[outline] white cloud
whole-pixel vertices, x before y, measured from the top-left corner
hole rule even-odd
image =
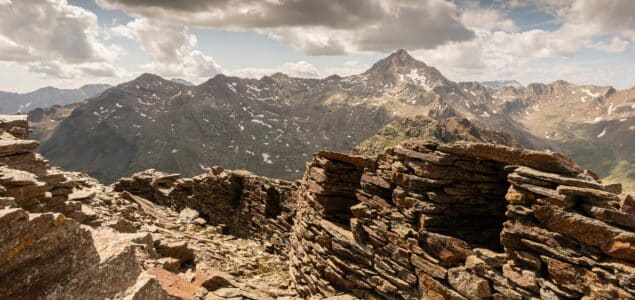
[[[554,15],[562,24],[554,30],[535,29],[518,32],[518,28],[505,25],[507,20],[499,10],[472,8],[464,10],[460,20],[476,33],[476,38],[470,41],[454,42],[439,46],[433,49],[424,49],[413,52],[414,56],[440,68],[451,78],[457,80],[517,79],[526,81],[538,78],[529,74],[529,68],[539,65],[545,68],[546,75],[558,74],[567,78],[593,77],[591,71],[585,75],[575,74],[579,69],[571,73],[555,72],[551,65],[540,65],[542,61],[556,59],[565,61],[583,49],[592,48],[608,52],[622,52],[627,50],[630,44],[628,40],[619,36],[629,37],[632,29],[635,1],[625,0],[606,1],[607,7],[603,9],[601,1],[580,0],[543,3],[532,3],[541,9]],[[567,64],[565,69],[572,69],[571,65]],[[527,5],[526,1],[516,5]],[[602,42],[594,41],[602,37]]]
[[[370,67],[366,64],[362,64],[355,60],[346,61],[342,66],[327,67],[321,70],[316,67],[312,64],[304,61],[292,62],[288,62],[273,68],[244,68],[227,71],[229,75],[234,76],[250,78],[259,78],[277,73],[283,73],[292,77],[313,78],[323,78],[331,75],[348,76],[362,73]]]
[[[69,64],[62,63],[58,61],[50,61],[48,62],[34,62],[28,64],[28,70],[32,72],[43,74],[52,77],[63,79],[72,79],[80,77],[101,78],[119,77],[125,72],[108,63],[99,62],[93,63]]]
[[[151,63],[141,66],[142,69],[168,77],[181,77],[192,81],[196,81],[211,77],[220,72],[221,68],[212,58],[195,49],[197,45],[197,40],[196,36],[192,34],[188,34],[186,26],[168,23],[160,21],[141,18],[137,18],[126,25],[122,25],[112,28],[112,34],[123,37],[136,40],[144,51],[148,53],[153,59]]]
[[[283,73],[292,77],[317,78],[321,76],[320,71],[313,65],[304,61],[300,61],[296,62],[288,62],[274,68],[245,68],[228,71],[228,75],[249,78],[262,78],[260,77],[271,75],[278,72]]]
[[[231,29],[251,29],[283,42],[309,55],[331,55],[362,51],[392,51],[399,48],[415,49],[422,48],[431,48],[453,41],[462,41],[471,39],[474,35],[457,18],[458,11],[455,4],[444,0],[393,1],[371,0],[329,1],[320,0],[266,1],[247,0],[243,1],[229,0],[169,1],[97,0],[98,5],[112,9],[121,9],[132,15],[190,26]]]
[[[0,52],[0,60],[11,61],[17,60],[24,61],[57,60],[69,63],[79,63],[101,61],[106,61],[116,55],[116,49],[110,48],[102,44],[97,40],[98,28],[96,15],[84,9],[70,5],[64,0],[22,0],[18,1],[4,1],[0,7],[0,43],[4,48],[8,45],[28,50],[23,52],[18,58],[15,52]]]
[[[460,19],[463,24],[470,28],[475,28],[485,30],[500,30],[508,32],[517,32],[519,29],[511,18],[506,18],[500,10],[490,8],[488,9],[469,9],[462,12]]]
[[[356,60],[350,60],[345,62],[343,66],[339,66],[331,67],[327,68],[322,72],[324,76],[334,75],[345,76],[360,74],[367,70],[370,66],[366,64],[362,64]]]
[[[122,51],[120,47],[103,44],[99,39],[100,31],[95,14],[80,7],[69,5],[66,0],[22,0],[16,1],[0,0],[0,61],[9,62],[19,62],[24,69],[48,77],[61,79],[86,78],[100,78],[116,76],[121,70],[116,69],[111,63]]]
[[[609,41],[595,43],[592,47],[606,52],[622,52],[626,51],[629,47],[629,43],[627,40],[619,38],[620,37],[615,36]]]
[[[602,32],[606,34],[612,32],[635,40],[635,1],[629,0],[577,0],[572,4],[570,13],[567,15],[570,22],[580,26],[585,26],[590,28],[593,32],[598,33]]]

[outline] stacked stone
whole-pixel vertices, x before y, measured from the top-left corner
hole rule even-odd
[[[208,223],[216,225],[224,225],[228,233],[243,237],[255,237],[270,242],[275,249],[282,253],[286,248],[293,223],[294,205],[291,193],[294,186],[291,182],[263,177],[241,170],[232,171],[216,166],[211,171],[191,178],[183,178],[178,174],[166,174],[152,169],[133,174],[130,178],[123,178],[114,184],[114,190],[120,192],[126,191],[149,200],[160,205],[168,206],[180,211],[187,207],[195,210],[207,219]]]
[[[303,181],[307,188],[307,196],[306,200],[316,209],[318,213],[324,216],[328,219],[343,226],[348,227],[351,213],[349,208],[358,202],[355,196],[364,168],[374,168],[374,160],[364,156],[352,155],[345,155],[340,153],[324,151],[320,151],[315,155],[313,160],[307,164],[307,172],[304,176]]]
[[[251,174],[244,174],[242,191],[240,201],[238,217],[230,225],[230,229],[236,232],[244,229],[240,236],[255,237],[270,244],[279,254],[287,255],[288,244],[294,217],[295,217],[295,204],[292,192],[295,188],[292,182],[258,176]]]
[[[389,259],[375,257],[371,247],[357,242],[350,228],[357,225],[351,219],[351,207],[359,203],[354,194],[360,187],[359,183],[364,170],[375,170],[375,160],[369,157],[322,151],[316,154],[311,162],[307,164],[307,171],[303,180],[304,185],[298,192],[297,212],[291,244],[291,272],[298,292],[305,297],[317,294],[328,297],[343,291],[352,293],[360,298],[373,299],[392,299],[401,294],[409,294],[408,290],[400,290],[394,285],[379,271],[374,268],[375,263],[390,268],[399,268],[397,264],[393,266]],[[388,275],[397,281],[404,282],[399,278]],[[405,279],[409,280],[407,274],[401,274]]]
[[[360,194],[360,199],[376,198],[383,202],[392,203],[389,207],[395,208],[403,215],[407,224],[415,224],[413,229],[417,231],[426,231],[455,236],[474,244],[494,246],[498,243],[500,230],[504,219],[505,203],[499,200],[506,194],[505,174],[500,163],[493,161],[460,156],[437,150],[438,144],[429,142],[411,141],[389,150],[381,156],[378,171],[374,174],[365,174],[362,180],[362,187],[369,186]],[[375,201],[361,201],[365,203],[372,203]]]
[[[237,173],[219,168],[214,168],[213,171],[193,177],[191,187],[192,191],[190,196],[185,199],[185,205],[200,212],[208,219],[210,224],[221,225],[226,225],[229,233],[240,235],[244,232],[244,228],[235,228],[231,226],[235,221],[238,214],[243,187],[243,177],[238,171]]]
[[[339,292],[346,292],[365,299],[441,299],[520,299],[537,298],[554,299],[587,297],[595,299],[633,299],[635,247],[635,203],[630,196],[618,196],[619,185],[603,185],[569,159],[556,153],[525,150],[492,144],[459,142],[447,144],[413,141],[404,143],[378,156],[376,167],[366,167],[358,185],[351,183],[348,189],[355,188],[358,202],[350,207],[352,215],[348,225],[336,222],[327,213],[339,210],[323,206],[331,203],[317,200],[343,172],[325,172],[323,166],[341,164],[350,168],[352,158],[344,154],[317,155],[307,167],[303,185],[298,192],[297,214],[292,241],[291,271],[300,294],[330,296]],[[348,190],[336,184],[334,190]],[[356,201],[348,199],[346,206]]]
[[[83,221],[86,217],[81,211],[81,203],[68,200],[68,196],[73,192],[74,183],[66,178],[62,172],[49,166],[48,161],[44,160],[40,155],[33,152],[39,144],[37,141],[21,139],[26,137],[23,132],[28,133],[28,124],[25,119],[17,119],[6,123],[7,118],[11,120],[14,117],[0,116],[0,128],[9,128],[10,132],[17,133],[17,137],[6,131],[0,131],[0,165],[5,166],[0,170],[0,174],[7,190],[6,195],[13,197],[16,203],[27,210],[34,212],[50,211],[63,213],[68,216]]]
[[[579,172],[564,172],[556,170],[541,170],[520,166],[507,176],[511,186],[507,195],[509,221],[505,222],[501,236],[502,242],[510,258],[504,265],[490,268],[510,281],[516,297],[529,295],[552,299],[589,297],[595,299],[635,299],[635,232],[635,215],[629,210],[633,201],[631,196],[624,195],[620,197],[621,185],[604,185],[589,175]],[[481,273],[485,267],[480,261],[474,263]]]

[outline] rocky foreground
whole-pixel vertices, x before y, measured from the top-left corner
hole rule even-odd
[[[456,142],[406,141],[377,155],[359,155],[320,151],[307,164],[303,180],[291,182],[215,167],[207,173],[190,178],[148,170],[105,186],[85,175],[52,168],[35,150],[39,143],[26,139],[29,131],[27,121],[0,117],[0,299],[62,298],[189,299],[355,298],[366,299],[570,299],[635,299],[635,199],[622,193],[620,184],[602,184],[592,172],[580,168],[574,161],[558,154],[477,142]]]

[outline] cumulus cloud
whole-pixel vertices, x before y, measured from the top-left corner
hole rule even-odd
[[[18,62],[29,71],[54,78],[66,79],[79,78],[99,78],[115,76],[118,71],[110,62],[120,53],[121,49],[115,46],[104,45],[98,38],[100,31],[95,14],[79,7],[69,5],[66,0],[22,0],[18,1],[0,0],[0,61],[9,62]]]
[[[505,17],[501,10],[489,8],[485,9],[480,9],[469,9],[462,11],[460,20],[466,27],[488,30],[500,30],[508,32],[517,32],[519,29],[511,18]]]
[[[98,31],[97,18],[95,14],[81,8],[69,5],[65,0],[31,0],[5,1],[0,6],[0,45],[17,47],[29,50],[21,52],[22,56],[16,57],[16,52],[0,52],[0,60],[10,60],[33,61],[53,59],[71,63],[79,63],[99,61],[104,61],[116,54],[114,49],[109,48],[98,42],[97,37]]]
[[[355,75],[360,74],[369,69],[371,67],[367,64],[363,64],[356,60],[350,60],[345,62],[343,66],[328,67],[322,72],[324,76],[334,75],[345,76]]]
[[[613,37],[610,41],[599,42],[592,45],[593,48],[607,52],[623,52],[627,50],[629,46],[629,42],[628,41],[623,39],[616,36],[617,37]]]
[[[578,0],[573,3],[568,17],[570,21],[576,25],[586,25],[590,31],[607,33],[611,32],[635,39],[635,1],[629,0],[605,0],[601,1],[595,0]]]
[[[142,69],[170,77],[181,77],[196,81],[202,78],[208,78],[220,72],[221,68],[212,58],[195,49],[197,45],[197,40],[196,36],[187,32],[186,26],[182,25],[153,20],[142,18],[138,18],[125,25],[120,25],[113,28],[111,34],[135,40],[140,44],[141,48],[151,56],[153,60],[151,63],[141,66]]]
[[[274,68],[245,68],[227,71],[228,75],[249,78],[262,78],[260,77],[271,75],[278,72],[283,73],[292,77],[313,78],[321,77],[320,71],[313,65],[304,61],[300,61],[296,62],[288,62]]]
[[[358,51],[391,51],[398,48],[416,49],[421,48],[431,48],[453,41],[464,41],[473,38],[474,34],[459,21],[457,7],[453,3],[442,0],[406,0],[392,1],[370,0],[329,1],[323,0],[242,1],[232,0],[166,1],[98,0],[97,3],[104,7],[112,9],[121,9],[132,15],[161,20],[191,26],[231,29],[253,29],[289,45],[307,54],[314,55],[332,55]]]
[[[56,61],[50,61],[48,62],[34,62],[28,64],[28,70],[32,72],[43,74],[52,77],[62,79],[72,79],[80,77],[104,78],[120,76],[124,71],[119,69],[108,63],[91,63],[71,64],[67,64]]]
[[[635,2],[628,0],[595,1],[591,0],[566,1],[549,2],[531,2],[536,8],[552,15],[561,24],[552,30],[536,29],[522,31],[512,22],[507,25],[508,20],[502,11],[491,8],[484,9],[471,7],[464,10],[461,16],[462,22],[476,33],[476,38],[468,41],[447,43],[432,49],[423,49],[413,52],[414,56],[438,67],[455,80],[484,80],[491,78],[527,77],[529,67],[541,61],[555,59],[568,59],[583,49],[591,48],[607,52],[622,52],[627,50],[630,44],[629,40],[635,27],[632,16],[635,15]],[[507,8],[531,5],[524,1],[516,3],[512,2],[504,2]],[[548,70],[553,69],[547,65],[541,65]]]

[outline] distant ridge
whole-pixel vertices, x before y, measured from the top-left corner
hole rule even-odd
[[[18,93],[4,92],[0,91],[0,113],[24,113],[37,108],[48,108],[54,105],[66,105],[92,97],[111,87],[110,85],[104,84],[89,84],[76,89],[60,89],[49,86],[27,93],[22,94]]]

